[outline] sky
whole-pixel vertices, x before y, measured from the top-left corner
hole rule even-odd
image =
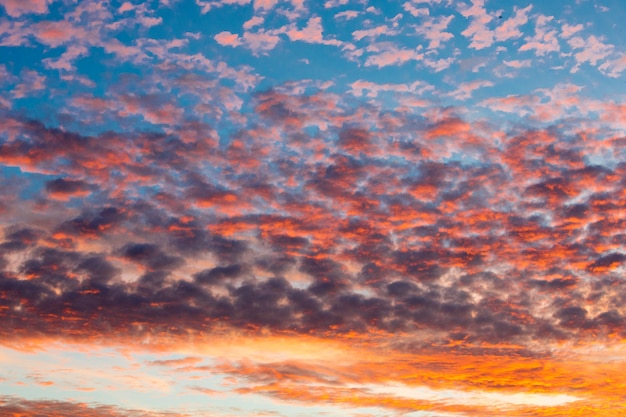
[[[84,0],[0,0],[0,415],[16,417],[244,417],[463,417],[618,416],[626,414],[626,47],[624,1],[368,0]]]

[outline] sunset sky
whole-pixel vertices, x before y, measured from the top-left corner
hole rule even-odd
[[[149,0],[0,0],[0,416],[157,417],[469,417],[626,416],[626,4],[623,0],[521,1],[471,0]]]

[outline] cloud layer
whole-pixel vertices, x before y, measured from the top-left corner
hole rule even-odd
[[[28,356],[54,343],[116,349],[123,355],[162,355],[132,364],[153,374],[190,396],[278,399],[293,406],[359,407],[367,415],[421,411],[450,415],[517,416],[566,415],[583,410],[606,416],[624,409],[621,344],[626,336],[623,230],[626,165],[626,104],[616,89],[625,67],[622,42],[587,18],[590,5],[570,3],[558,17],[538,4],[517,4],[504,10],[491,2],[410,1],[386,7],[348,2],[205,1],[122,4],[0,1],[0,49],[9,57],[0,64],[0,176],[0,312],[2,345]],[[196,415],[191,406],[143,412],[131,402],[107,404],[19,393],[20,383],[53,390],[75,377],[44,379],[23,366],[24,382],[0,372],[0,383],[11,389],[0,400],[0,410],[7,413],[100,416],[133,415]],[[210,416],[271,412],[222,406],[206,411]],[[197,382],[201,372],[225,378],[221,386]],[[196,17],[183,27],[172,18],[177,12]],[[271,413],[297,416],[295,409],[275,407]],[[0,364],[10,362],[0,351]]]

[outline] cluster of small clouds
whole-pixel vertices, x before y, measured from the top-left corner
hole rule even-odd
[[[599,274],[611,281],[624,256],[605,230],[621,220],[618,214],[603,218],[599,212],[614,210],[605,197],[618,189],[622,157],[619,134],[624,128],[622,104],[580,97],[581,87],[569,83],[523,95],[491,97],[475,104],[488,112],[521,116],[535,129],[500,131],[487,121],[471,123],[462,117],[463,109],[451,110],[434,105],[438,90],[428,83],[380,84],[360,79],[349,85],[354,98],[368,100],[359,106],[323,88],[305,94],[314,83],[291,83],[248,96],[261,77],[251,70],[182,51],[196,35],[159,43],[144,37],[131,46],[78,24],[85,16],[116,28],[131,24],[123,19],[111,24],[113,13],[149,16],[148,8],[125,3],[112,12],[97,4],[76,6],[73,19],[19,26],[25,31],[2,39],[35,39],[51,47],[67,45],[68,63],[97,44],[140,66],[149,55],[159,64],[141,79],[124,77],[103,96],[82,92],[68,98],[62,108],[83,125],[118,125],[122,131],[91,134],[51,127],[4,110],[0,162],[48,178],[43,185],[26,179],[9,186],[19,195],[37,195],[20,202],[2,199],[5,228],[4,294],[11,294],[4,307],[16,327],[49,328],[47,320],[63,320],[74,300],[80,301],[72,327],[95,319],[84,311],[111,309],[107,320],[97,319],[96,332],[131,330],[124,319],[114,324],[116,300],[135,299],[137,321],[144,330],[161,324],[163,306],[172,309],[194,306],[185,316],[185,326],[211,329],[206,317],[238,327],[252,326],[301,332],[409,331],[425,327],[444,338],[450,329],[465,328],[470,339],[517,338],[524,342],[540,334],[556,340],[601,330],[609,336],[622,328],[621,297],[607,298],[593,309],[583,308],[594,290],[585,278]],[[368,42],[366,64],[376,66],[422,60],[455,36],[445,31],[455,16],[435,17],[404,4],[406,11],[425,20],[411,30],[429,42],[424,48],[406,49],[389,40],[401,30],[400,15],[352,33],[353,42]],[[254,3],[255,16],[243,24],[244,35],[220,31],[214,40],[231,47],[263,41],[270,50],[282,34],[292,41],[336,42],[323,36],[322,18],[308,15],[300,2],[290,3],[291,23],[255,39],[276,2]],[[576,60],[598,66],[614,49],[598,37],[580,38],[584,26],[563,24],[561,34],[548,27],[554,19],[538,15],[535,31],[520,48],[534,49],[541,57],[560,35],[576,52]],[[476,49],[523,36],[519,29],[527,23],[533,7],[519,8],[490,35],[484,29],[493,17],[479,0],[458,10],[471,24],[462,32]],[[13,78],[3,65],[15,101],[46,90],[47,77],[31,69]],[[506,291],[518,288],[516,307],[508,313],[483,302],[497,297],[481,280],[495,277]],[[444,96],[464,103],[478,91],[496,86],[493,80],[477,80],[455,84]],[[547,289],[558,289],[569,302],[551,302],[541,311],[519,294],[541,294]],[[7,2],[5,8],[13,18],[47,11],[43,2],[19,7]],[[239,130],[224,138],[216,125],[225,113]],[[579,130],[567,123],[557,135],[542,126],[574,118],[581,122]],[[518,70],[531,66],[532,59],[504,61],[505,66]],[[450,275],[466,290],[455,292],[439,282]],[[539,279],[550,262],[553,280]],[[264,305],[245,298],[253,293],[263,295]],[[571,138],[592,136],[595,143],[578,143]],[[345,7],[345,2],[326,2],[326,8]],[[29,219],[22,218],[24,203],[32,209]],[[246,99],[255,111],[240,113]],[[559,262],[561,251],[568,254],[570,265]],[[33,314],[22,302],[44,309]],[[234,88],[217,79],[217,75],[235,82]],[[391,95],[395,108],[382,105]],[[378,10],[367,8],[364,12],[376,17]],[[464,231],[457,222],[460,217],[466,220]],[[514,287],[504,276],[517,278]],[[238,1],[222,7],[244,6]],[[214,4],[202,3],[206,13]]]
[[[243,25],[244,33],[240,35],[226,31],[217,34],[214,38],[220,45],[233,47],[244,46],[257,54],[267,54],[280,43],[284,34],[290,41],[303,41],[334,46],[340,49],[348,59],[357,61],[366,66],[384,67],[401,65],[413,60],[438,72],[449,67],[455,61],[454,57],[444,57],[435,62],[434,57],[443,55],[441,50],[452,44],[461,48],[460,35],[469,41],[468,47],[478,51],[500,45],[499,51],[506,51],[513,47],[519,53],[534,52],[534,57],[526,55],[526,60],[541,59],[550,54],[557,54],[559,58],[573,55],[574,63],[570,68],[570,72],[576,72],[582,64],[592,65],[609,77],[619,77],[623,69],[623,54],[613,55],[614,46],[601,37],[591,36],[586,42],[579,36],[571,37],[585,29],[583,24],[569,24],[534,11],[532,4],[522,8],[515,6],[510,17],[503,19],[502,10],[487,10],[484,0],[477,0],[470,3],[440,4],[442,2],[405,2],[403,8],[408,15],[399,14],[382,22],[375,22],[378,10],[370,7],[363,10],[344,10],[335,14],[334,19],[354,19],[361,15],[365,16],[363,28],[351,31],[351,39],[342,39],[339,33],[324,37],[322,19],[318,16],[310,17],[303,30],[296,30],[294,23],[277,28],[258,27],[265,20],[257,15]],[[455,17],[468,21],[467,27],[458,34],[448,31],[448,27]],[[349,7],[347,2],[326,2],[325,8]],[[410,47],[415,41],[414,34],[424,39],[429,43]],[[434,17],[430,11],[434,7],[440,15]],[[408,28],[414,27],[413,34]],[[534,34],[531,26],[534,21]],[[365,41],[366,45],[357,45]],[[422,51],[429,51],[428,56]],[[380,42],[381,37],[387,38]]]
[[[447,388],[464,380],[468,389],[494,390],[503,379],[512,393],[532,386],[537,378],[566,393],[573,379],[588,398],[562,397],[609,416],[623,399],[612,390],[594,404],[592,395],[614,369],[598,367],[595,374],[569,376],[556,360],[544,367],[558,345],[620,342],[626,335],[623,233],[626,223],[623,185],[626,174],[626,106],[621,97],[599,98],[589,87],[571,81],[515,93],[503,87],[515,74],[531,74],[538,64],[560,66],[574,77],[590,66],[595,76],[621,77],[626,67],[626,54],[590,24],[542,14],[537,4],[501,10],[488,1],[411,0],[396,4],[391,14],[364,1],[197,0],[189,3],[201,17],[235,8],[250,12],[240,23],[208,32],[181,32],[164,39],[153,36],[182,2],[119,3],[0,0],[0,48],[28,48],[42,52],[30,66],[0,63],[0,159],[4,184],[0,203],[0,338],[17,343],[43,339],[86,342],[151,343],[231,334],[337,340],[344,350],[358,345],[386,349],[387,359],[348,361],[335,369],[294,361],[224,362],[211,369],[249,382],[239,394],[259,393],[283,400],[386,407],[395,411],[418,410],[475,415],[563,415],[562,409],[487,407],[388,395],[382,390],[391,368],[407,384]],[[275,83],[253,63],[291,48],[326,48],[333,57],[364,72]],[[139,411],[58,401],[35,401],[0,396],[0,412],[92,416],[145,415]],[[367,72],[408,64],[426,70],[433,78],[403,82]],[[193,359],[149,364],[191,373],[208,370]],[[82,70],[81,62],[99,54],[108,77]],[[476,360],[488,356],[493,367],[486,378]],[[299,61],[320,66],[315,53]],[[31,111],[28,100],[51,103]],[[228,59],[237,47],[245,59]],[[431,355],[415,361],[415,350]],[[211,389],[199,387],[195,390],[213,396]],[[455,70],[472,75],[455,79]],[[473,367],[460,366],[473,357]]]
[[[603,36],[595,34],[592,27],[583,23],[570,23],[562,16],[549,16],[535,10],[532,5],[511,10],[494,9],[483,0],[467,2],[437,2],[415,1],[405,2],[393,17],[385,17],[378,8],[357,2],[326,2],[322,11],[303,1],[280,2],[236,0],[219,2],[196,0],[201,13],[218,13],[224,8],[251,8],[252,17],[241,23],[241,33],[223,29],[209,36],[223,47],[244,47],[257,56],[273,54],[278,45],[287,41],[324,45],[337,50],[346,59],[364,66],[382,67],[403,65],[413,61],[418,67],[439,72],[459,63],[458,51],[466,50],[482,51],[496,47],[496,53],[506,55],[518,54],[522,60],[561,62],[570,72],[577,72],[582,65],[591,65],[608,77],[620,77],[624,69],[624,53]],[[135,42],[124,43],[115,36],[121,31],[139,27],[140,32],[163,24],[163,18],[157,14],[158,8],[126,2],[116,9],[107,8],[104,3],[92,2],[78,5],[61,20],[39,20],[34,24],[29,21],[34,16],[47,15],[49,2],[45,0],[22,2],[8,1],[1,2],[10,18],[0,23],[0,44],[4,46],[31,45],[35,42],[54,48],[62,46],[66,49],[60,56],[45,58],[44,63],[50,70],[73,71],[76,59],[89,55],[94,48],[101,48],[124,61],[149,62],[151,54],[138,38]],[[172,48],[184,48],[187,39],[181,38]],[[361,22],[356,30],[348,29],[356,18]],[[451,22],[465,28],[451,30]],[[177,7],[175,2],[167,7]],[[328,16],[328,11],[333,11],[334,15]],[[333,31],[329,27],[340,29]]]
[[[470,123],[457,114],[430,107],[431,117],[376,107],[377,95],[387,91],[406,95],[395,86],[354,83],[353,92],[375,91],[367,105],[351,106],[330,93],[296,94],[286,88],[256,93],[254,112],[245,115],[248,123],[225,142],[203,134],[211,129],[189,120],[169,128],[170,133],[125,132],[87,136],[4,114],[0,162],[46,176],[44,184],[33,179],[14,184],[1,201],[5,221],[2,301],[9,334],[45,333],[47,328],[70,337],[155,331],[210,331],[215,323],[238,327],[321,334],[378,331],[429,332],[442,343],[462,329],[468,342],[553,340],[624,335],[623,287],[618,278],[625,256],[619,246],[622,205],[613,196],[620,194],[624,152],[622,139],[607,128],[624,122],[619,104],[595,103],[604,115],[588,131],[566,126],[562,132],[541,128],[498,131],[486,121]],[[488,99],[483,105],[496,111],[527,112],[530,123],[565,120],[578,104],[580,87],[567,85],[537,93],[551,98],[545,105],[531,96]],[[487,82],[462,85],[453,94],[460,100]],[[408,95],[426,87],[417,84],[408,88]],[[150,97],[141,111],[150,113]],[[23,217],[24,207],[31,211],[29,220]],[[601,150],[611,149],[609,161]],[[604,125],[605,137],[595,133]],[[306,130],[317,125],[317,134]]]

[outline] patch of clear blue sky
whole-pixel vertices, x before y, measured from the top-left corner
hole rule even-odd
[[[32,201],[41,195],[46,182],[53,178],[52,176],[36,173],[23,172],[19,167],[0,165],[0,182],[6,186],[17,185],[19,190],[17,198],[24,201]]]

